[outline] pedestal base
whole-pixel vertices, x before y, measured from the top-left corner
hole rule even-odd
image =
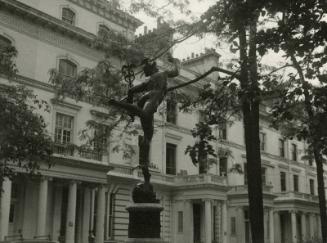
[[[130,241],[133,242],[159,242],[160,238],[161,225],[160,224],[160,212],[164,209],[161,205],[157,203],[135,203],[125,208],[129,213],[129,220],[128,235],[129,239],[142,239],[143,241]],[[151,241],[144,241],[146,239],[153,240]]]
[[[126,239],[128,240],[124,242],[127,243],[169,243],[164,241],[165,240],[160,239],[152,238],[154,239],[144,238],[128,238],[130,239]]]

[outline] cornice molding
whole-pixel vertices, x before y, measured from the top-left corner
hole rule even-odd
[[[134,31],[135,31],[135,29],[143,24],[143,22],[127,13],[121,10],[113,8],[108,2],[100,0],[68,0],[68,1],[73,3],[108,20],[119,25],[121,25]]]

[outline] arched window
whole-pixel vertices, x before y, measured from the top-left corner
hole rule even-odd
[[[59,73],[63,75],[68,77],[72,77],[76,76],[77,72],[77,65],[71,61],[66,59],[60,59],[59,62]]]
[[[62,20],[67,23],[73,25],[75,24],[75,12],[68,8],[62,8]]]
[[[99,37],[103,39],[105,39],[109,38],[110,32],[110,30],[106,25],[102,24],[100,26],[99,24],[98,35]]]

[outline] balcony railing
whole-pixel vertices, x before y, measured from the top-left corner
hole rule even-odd
[[[80,150],[79,153],[80,157],[84,158],[89,159],[100,161],[102,161],[102,155],[103,155],[101,151],[87,150]]]
[[[286,199],[298,199],[306,201],[314,202],[318,202],[318,197],[317,195],[313,195],[308,193],[298,192],[290,191],[286,191],[288,192],[283,192],[277,193],[278,197],[279,200]]]
[[[199,184],[209,183],[213,184],[226,185],[226,178],[218,175],[208,174],[186,175],[171,175],[163,174],[158,171],[153,171],[152,172],[150,168],[151,176],[151,182],[164,183],[172,185]],[[111,167],[111,172],[117,173],[128,176],[133,175],[138,178],[142,180],[143,176],[141,169],[127,165],[109,164]]]
[[[241,193],[241,194],[249,192],[248,191],[248,185],[239,185],[235,186],[231,186],[229,192],[233,194],[236,194]],[[272,193],[272,186],[270,185],[263,185],[262,188],[263,192],[266,193]]]
[[[73,156],[74,154],[74,148],[73,146],[69,144],[65,144],[55,143],[54,146],[54,151],[52,151],[56,154],[59,154],[67,156]]]
[[[79,149],[75,146],[71,144],[65,144],[55,143],[53,148],[55,149],[53,150],[54,154],[57,154],[67,156],[74,156],[78,158],[90,159],[93,160],[102,161],[103,159],[103,155],[102,151],[98,151],[90,149]]]

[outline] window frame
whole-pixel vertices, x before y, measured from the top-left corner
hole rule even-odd
[[[76,11],[69,6],[62,6],[61,9],[61,20],[66,23],[71,25],[74,26],[76,25],[76,15],[77,17]],[[68,16],[64,16],[64,11],[68,11],[73,14],[71,19],[65,18]]]
[[[219,176],[222,176],[226,177],[228,173],[227,174],[228,170],[228,158],[226,156],[223,156],[219,157]],[[221,171],[222,166],[221,165],[222,163],[220,162],[224,161],[225,172],[224,176],[222,173],[222,169]]]
[[[299,192],[299,175],[297,174],[293,174],[293,191],[295,192]]]
[[[291,145],[291,157],[292,161],[297,161],[298,157],[297,159],[297,144],[293,143]]]
[[[74,142],[74,138],[75,120],[75,116],[58,111],[55,112],[54,135],[54,140],[56,144],[61,145],[66,145],[73,144]],[[61,142],[63,141],[58,142],[57,137],[57,131],[56,133],[57,127],[57,121],[58,115],[60,115],[64,117],[69,117],[71,118],[71,122],[70,135],[69,134],[70,139],[69,143],[65,142],[67,143]],[[61,139],[59,140],[62,140],[64,136],[64,130],[66,129],[62,129],[65,127],[61,127],[62,131],[61,132]],[[63,120],[62,123],[64,122]]]
[[[285,158],[285,139],[280,138],[278,143],[279,145],[279,156],[283,158]]]
[[[221,124],[219,124],[218,129],[218,138],[222,140],[227,140],[227,123],[225,122]]]
[[[167,99],[166,104],[166,122],[172,124],[177,125],[177,119],[178,115],[177,108],[177,102],[176,102],[171,99]]]
[[[166,145],[166,174],[171,175],[176,175],[177,171],[177,145],[172,143],[167,142]],[[174,158],[170,167],[169,165],[168,167],[168,161],[170,157],[168,157],[168,150],[171,149],[174,151],[173,158]],[[170,162],[169,164],[170,165]]]
[[[68,78],[72,78],[76,77],[76,76],[78,72],[78,65],[75,61],[68,57],[60,57],[58,60],[58,73],[63,76]],[[71,75],[68,74],[60,71],[60,69],[62,65],[61,63],[72,64],[71,66],[74,66],[75,69],[73,74]],[[67,66],[66,67],[67,69]]]
[[[309,187],[310,193],[311,195],[315,195],[315,180],[312,178],[310,178],[309,181]]]
[[[283,192],[287,191],[287,185],[286,176],[286,172],[284,171],[280,171],[280,188],[281,192]]]

